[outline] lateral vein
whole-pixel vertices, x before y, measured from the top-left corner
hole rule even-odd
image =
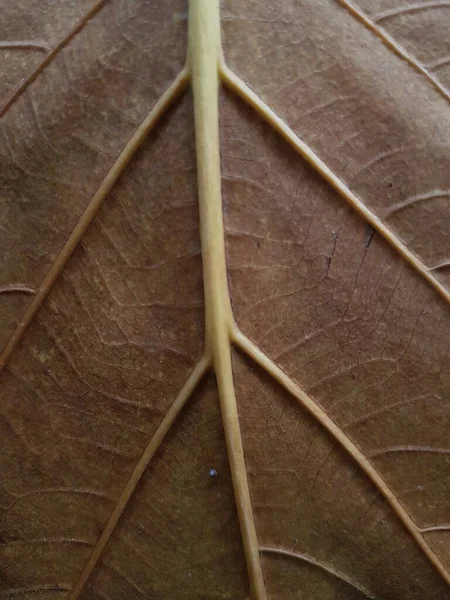
[[[101,557],[116,527],[150,462],[161,445],[183,408],[210,367],[210,358],[205,354],[198,362],[158,427],[145,449],[120,495],[101,534],[93,548],[88,560],[83,569],[70,594],[68,600],[75,600],[79,598],[94,569]]]
[[[370,31],[378,37],[393,53],[406,62],[415,70],[426,77],[436,90],[448,101],[450,101],[450,94],[447,88],[423,65],[418,61],[391,36],[361,11],[349,0],[337,0],[350,14]],[[386,13],[383,15],[378,15],[377,22],[387,17]],[[408,10],[407,6],[404,10]]]
[[[365,595],[369,599],[375,600],[375,597],[367,590],[351,580],[351,579],[332,568],[312,558],[305,554],[274,547],[263,546],[261,548],[261,552],[266,554],[278,556],[303,562],[322,570],[350,586]]]
[[[246,83],[227,67],[225,63],[221,63],[220,73],[224,84],[240,97],[264,119],[339,195],[397,251],[408,264],[420,274],[439,294],[445,301],[450,302],[450,293],[433,274],[431,269],[424,265],[398,238],[383,222],[380,218],[371,211],[351,190],[287,124],[255,93],[248,87]]]
[[[161,97],[135,132],[103,180],[87,206],[65,244],[53,263],[48,273],[36,291],[34,297],[7,343],[0,356],[0,372],[2,371],[14,350],[50,292],[53,286],[107,197],[122,174],[150,132],[167,109],[184,90],[189,82],[189,71],[185,66],[166,91]]]
[[[364,472],[386,500],[415,541],[445,581],[450,585],[450,575],[441,561],[426,541],[420,529],[415,523],[404,508],[386,482],[368,459],[333,420],[285,373],[257,346],[235,325],[232,334],[232,339],[235,344],[239,348],[276,381],[303,407],[307,410],[353,459]]]
[[[61,51],[85,26],[104,6],[108,0],[100,0],[88,11],[68,34],[55,46],[23,82],[19,86],[13,93],[0,110],[0,118],[1,118],[43,71],[54,59]],[[38,50],[46,51],[46,47],[39,46]],[[15,47],[20,47],[18,42]],[[25,42],[20,43],[25,44]]]

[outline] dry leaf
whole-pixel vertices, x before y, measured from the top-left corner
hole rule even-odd
[[[276,600],[442,600],[450,598],[450,301],[449,37],[450,3],[442,1],[350,0],[225,0],[220,14],[215,0],[168,1],[120,0],[15,3],[3,0],[0,51],[3,77],[1,119],[0,242],[1,442],[0,465],[0,598],[35,599]]]

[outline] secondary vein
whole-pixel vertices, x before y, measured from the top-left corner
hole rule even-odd
[[[340,445],[352,458],[368,477],[389,504],[405,527],[446,583],[450,585],[450,575],[444,565],[426,541],[420,529],[414,522],[388,485],[373,465],[368,459],[326,413],[322,408],[318,405],[280,368],[235,326],[231,337],[237,346],[276,381],[316,419],[320,424]]]
[[[101,534],[93,548],[88,560],[72,590],[68,600],[74,600],[78,599],[90,577],[127,506],[149,464],[175,422],[177,418],[210,366],[210,360],[205,354],[199,361],[161,422],[145,449],[120,495]]]
[[[0,109],[0,119],[35,80],[40,74],[54,59],[61,51],[85,26],[103,7],[108,0],[100,0],[88,11],[68,34],[54,47],[30,74],[19,86]],[[40,47],[40,50],[46,51],[46,47]]]
[[[306,161],[339,195],[397,251],[408,264],[420,274],[439,294],[445,300],[450,303],[450,292],[434,275],[431,268],[427,267],[420,259],[403,244],[390,228],[385,225],[382,220],[369,209],[356,195],[320,158],[275,112],[234,73],[223,63],[221,67],[221,75],[224,83],[250,106]]]
[[[46,276],[37,290],[32,300],[5,347],[0,356],[0,372],[4,368],[20,340],[52,289],[55,283],[90,225],[119,178],[158,121],[168,108],[185,89],[189,80],[189,72],[186,66],[161,97],[135,132],[105,177],[84,211],[61,251],[56,258]]]

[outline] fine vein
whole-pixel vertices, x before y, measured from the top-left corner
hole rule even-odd
[[[35,594],[39,592],[55,592],[68,591],[71,587],[67,584],[56,584],[50,583],[50,584],[34,586],[23,588],[15,588],[5,591],[0,592],[0,598],[14,597],[20,595],[22,596],[26,594]]]
[[[427,527],[420,529],[421,533],[437,532],[446,531],[450,531],[450,525],[437,525],[433,526]]]
[[[435,88],[446,100],[450,101],[450,94],[446,87],[440,83],[440,81],[421,64],[408,52],[401,45],[396,42],[394,38],[375,24],[375,23],[348,0],[337,0],[343,7],[347,9],[349,13],[373,33],[395,54],[405,61],[418,72],[426,77]]]
[[[385,212],[383,216],[385,219],[392,216],[393,214],[397,212],[413,205],[419,202],[429,201],[441,198],[448,198],[450,195],[450,190],[437,190],[435,191],[427,192],[423,194],[417,195],[406,199],[393,205]]]
[[[322,570],[352,587],[365,595],[369,599],[376,598],[361,586],[360,586],[344,575],[322,563],[315,560],[307,555],[279,548],[263,546],[259,550],[265,554],[270,554],[300,561],[309,564]]]
[[[427,543],[420,530],[411,518],[388,485],[368,459],[326,413],[306,393],[248,338],[235,326],[232,333],[232,339],[237,346],[271,376],[322,425],[355,461],[385,498],[405,527],[445,581],[450,585],[450,575],[438,557]]]
[[[427,2],[417,3],[418,4],[407,5],[403,7],[393,9],[377,14],[374,20],[377,22],[390,18],[400,16],[404,14],[408,14],[439,8],[446,8],[450,7],[450,1],[435,1],[427,0]]]
[[[15,49],[34,50],[47,53],[49,49],[44,42],[29,40],[15,40],[13,41],[0,41],[0,49]]]
[[[233,379],[230,342],[230,331],[232,316],[227,280],[222,209],[218,110],[219,96],[219,63],[222,59],[220,44],[220,29],[219,0],[191,0],[189,7],[189,55],[192,67],[197,167],[197,175],[205,305],[205,349],[210,354],[217,381],[220,405],[235,498],[250,586],[250,595],[253,600],[265,600],[266,596],[257,537],[249,489]]]
[[[11,284],[13,285],[1,286],[0,287],[0,294],[19,293],[25,294],[28,295],[33,295],[36,293],[34,289],[29,287],[25,285],[15,284]]]
[[[101,534],[92,550],[88,560],[72,590],[68,600],[74,600],[78,599],[101,556],[133,494],[150,462],[161,445],[177,418],[210,366],[210,360],[205,354],[197,364],[164,417],[144,451],[120,495]]]
[[[145,119],[135,132],[109,171],[90,201],[61,251],[53,263],[48,273],[37,290],[33,299],[9,340],[0,356],[0,371],[4,368],[11,355],[44,301],[52,290],[53,286],[91,223],[119,178],[130,162],[135,154],[147,137],[149,133],[167,109],[182,92],[188,83],[189,75],[187,67],[185,67],[158,101]]]
[[[272,126],[291,147],[318,172],[321,176],[335,191],[399,253],[446,301],[450,303],[450,293],[436,278],[432,273],[432,269],[426,267],[398,238],[382,221],[379,217],[372,212],[367,207],[350,189],[317,155],[277,114],[234,73],[223,63],[221,67],[221,75],[224,83],[258,113],[268,124]]]
[[[27,78],[25,78],[12,95],[0,109],[0,119],[17,100],[36,79],[40,74],[54,59],[60,52],[85,26],[103,7],[106,4],[107,0],[100,0],[88,11],[68,34],[50,51],[42,61],[30,74]]]
[[[377,450],[372,451],[369,456],[372,458],[387,454],[406,453],[420,453],[443,454],[447,455],[450,454],[450,448],[442,448],[426,446],[412,446],[395,446]]]

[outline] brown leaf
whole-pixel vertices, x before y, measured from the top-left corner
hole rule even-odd
[[[219,12],[216,0],[173,0],[163,3],[106,0],[100,2],[5,4],[0,51],[4,59],[0,137],[1,176],[0,367],[0,598],[151,599],[443,600],[450,598],[450,290],[448,51],[446,32],[450,11],[448,2],[309,0],[279,2],[228,0],[222,6],[223,59],[220,49]]]

